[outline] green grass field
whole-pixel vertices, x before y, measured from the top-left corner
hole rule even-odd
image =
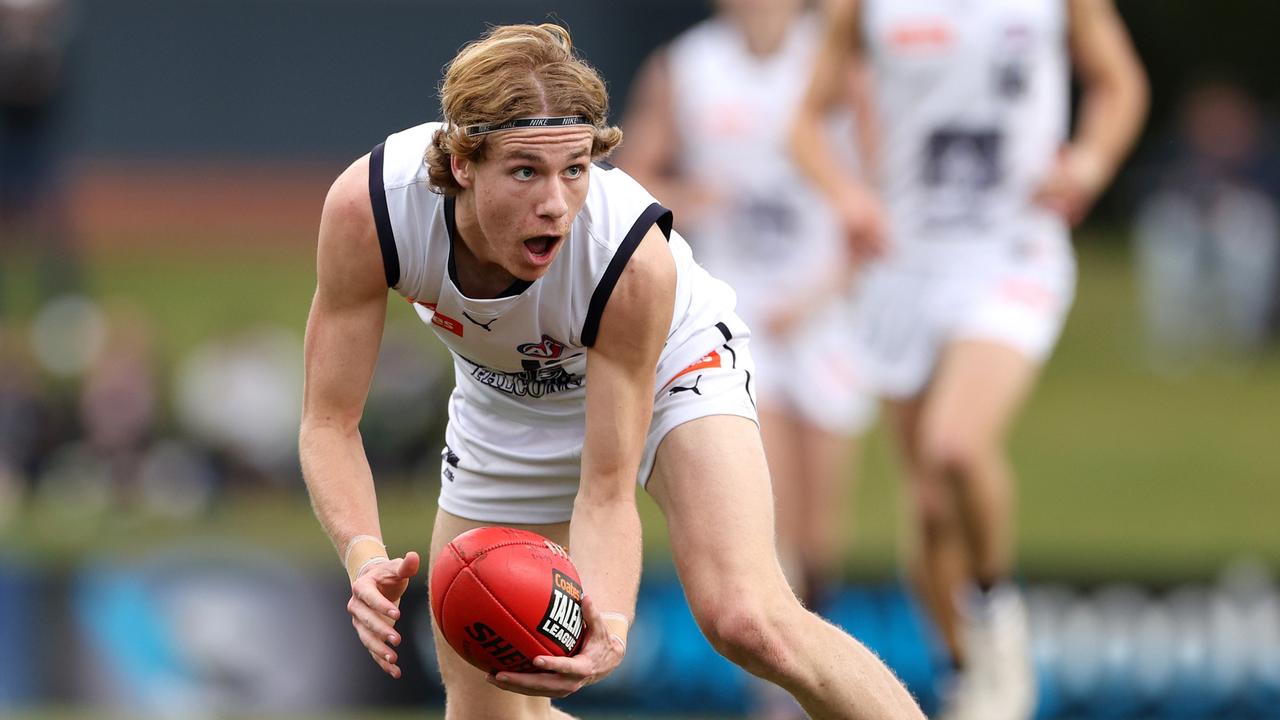
[[[1016,431],[1012,451],[1021,478],[1019,536],[1022,565],[1027,577],[1096,580],[1122,577],[1151,581],[1206,577],[1231,558],[1251,554],[1280,569],[1280,537],[1274,517],[1280,501],[1280,361],[1275,355],[1246,367],[1223,363],[1178,380],[1163,379],[1144,367],[1131,270],[1121,245],[1093,243],[1082,242],[1079,296],[1063,340]],[[235,247],[206,252],[188,243],[172,250],[98,253],[90,265],[90,283],[95,296],[134,303],[154,319],[159,349],[170,361],[205,337],[253,324],[284,324],[301,334],[315,279],[309,249]],[[295,491],[230,497],[216,512],[196,523],[179,526],[112,515],[67,526],[36,512],[19,514],[0,529],[0,546],[73,562],[83,552],[123,552],[179,540],[230,538],[286,550],[306,562],[332,562],[329,549],[298,487]],[[849,568],[856,577],[883,578],[894,572],[900,517],[894,465],[881,432],[872,433],[849,505]],[[426,547],[431,506],[430,488],[392,482],[382,490],[385,533],[394,548]],[[653,504],[643,501],[649,562],[662,562],[666,537]],[[393,322],[417,324],[396,295],[389,300]],[[22,272],[6,290],[22,308]],[[438,352],[425,331],[421,335],[425,352]]]

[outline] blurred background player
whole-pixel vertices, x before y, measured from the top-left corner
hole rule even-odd
[[[854,439],[874,418],[874,398],[864,390],[848,349],[848,265],[839,227],[819,194],[795,166],[787,151],[787,129],[805,88],[797,79],[810,76],[820,37],[819,19],[802,0],[717,0],[715,16],[690,29],[650,56],[638,77],[624,122],[627,136],[616,161],[674,210],[677,226],[690,237],[698,261],[736,290],[738,312],[752,330],[761,427],[774,488],[780,544],[796,591],[807,604],[821,611],[824,594],[840,569],[845,472],[854,450]],[[832,120],[848,131],[848,113]],[[851,142],[845,156],[853,160]]]
[[[1223,77],[1198,81],[1181,99],[1176,132],[1159,146],[1164,152],[1143,188],[1150,188],[1137,211],[1134,241],[1150,361],[1158,371],[1181,374],[1222,352],[1237,359],[1255,359],[1268,339],[1280,292],[1280,212],[1274,199],[1280,195],[1280,159],[1266,137],[1267,124],[1258,102],[1244,86]]]
[[[843,0],[834,6],[815,77],[792,132],[796,158],[836,204],[856,252],[867,259],[854,329],[858,360],[886,402],[907,472],[915,540],[910,573],[958,671],[945,694],[945,717],[996,720],[1030,717],[1035,697],[1024,605],[1011,582],[1014,488],[1004,437],[1060,332],[1074,294],[1075,264],[1067,224],[1079,221],[1115,172],[1140,130],[1148,96],[1142,69],[1111,0]],[[868,68],[871,115],[857,119],[878,141],[860,146],[872,189],[861,183],[835,160],[820,118],[839,98],[850,63]],[[1083,85],[1078,127],[1068,143],[1069,78],[1073,61]]]

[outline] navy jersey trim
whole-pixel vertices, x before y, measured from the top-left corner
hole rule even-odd
[[[373,215],[383,262],[385,279],[389,288],[394,288],[400,282],[400,266],[397,248],[387,202],[383,171],[384,163],[384,144],[380,143],[370,152],[369,169],[369,191]]]
[[[603,311],[622,272],[642,240],[652,226],[657,225],[669,241],[673,223],[672,212],[656,202],[648,206],[641,214],[622,241],[593,292],[588,308],[581,335],[581,340],[584,346],[593,346],[596,340]]]
[[[449,248],[447,268],[450,279],[461,294],[465,295],[458,279],[454,251],[455,244],[461,241],[457,233],[456,220],[456,199],[452,196],[446,196],[444,202],[444,219],[449,241]],[[528,281],[516,279],[513,283],[496,297],[500,298],[517,296],[521,294],[534,283]]]

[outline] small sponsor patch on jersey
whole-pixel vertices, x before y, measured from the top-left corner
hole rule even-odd
[[[461,322],[438,311],[436,303],[417,302],[432,311],[432,315],[431,320],[432,324],[442,328],[460,337],[464,336],[464,329]]]
[[[552,592],[548,609],[538,627],[540,633],[556,642],[570,656],[577,648],[583,627],[583,617],[581,605],[582,591],[580,584],[558,570],[552,569]]]
[[[688,366],[672,377],[664,384],[664,388],[683,376],[704,369],[722,366],[721,357],[717,351],[712,351],[698,360]]]
[[[923,21],[902,22],[890,30],[889,39],[892,45],[902,50],[913,49],[942,48],[951,45],[953,41],[953,34],[951,26],[942,21]]]

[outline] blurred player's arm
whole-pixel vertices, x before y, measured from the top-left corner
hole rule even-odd
[[[400,676],[393,647],[400,640],[392,625],[399,614],[396,604],[419,564],[416,552],[390,561],[382,544],[374,484],[358,427],[376,363],[385,320],[387,290],[368,192],[368,157],[355,162],[335,182],[327,196],[321,218],[317,254],[317,288],[308,318],[304,351],[305,383],[299,450],[303,474],[315,513],[346,564],[353,595],[347,607],[363,643],[383,670],[394,677]]]
[[[884,213],[880,202],[873,191],[842,163],[829,135],[827,116],[836,107],[847,104],[853,112],[857,130],[856,143],[864,176],[873,176],[878,160],[876,153],[876,118],[871,106],[870,79],[862,57],[860,4],[855,0],[832,0],[825,4],[824,36],[808,89],[793,118],[789,140],[791,154],[797,165],[828,198],[847,231],[855,257],[873,257],[884,252],[886,246]]]
[[[1133,146],[1142,128],[1149,102],[1149,90],[1146,75],[1124,24],[1111,0],[1070,0],[1069,37],[1071,54],[1082,88],[1076,135],[1060,156],[1054,170],[1037,193],[1037,200],[1074,222],[1081,220],[1095,198],[1110,181]]]
[[[637,74],[622,124],[625,134],[624,141],[613,158],[616,164],[632,176],[666,207],[670,208],[682,226],[719,201],[712,189],[694,182],[678,172],[677,161],[682,149],[682,138],[677,124],[674,88],[666,48],[653,52]]]

